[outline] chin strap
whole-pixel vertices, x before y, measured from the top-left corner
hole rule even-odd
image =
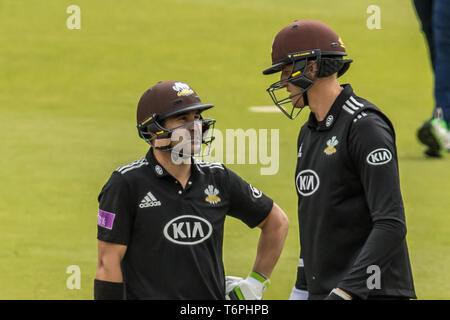
[[[307,92],[306,90],[303,94],[304,105],[303,107],[309,106],[308,95],[307,97]]]
[[[159,147],[152,145],[150,146],[153,148],[157,150],[163,151],[168,152],[166,151],[171,151],[172,149],[171,145],[170,144],[166,146]]]

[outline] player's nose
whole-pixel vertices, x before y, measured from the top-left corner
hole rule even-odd
[[[281,77],[280,82],[280,86],[286,88],[289,92],[289,88],[288,90],[289,83],[285,77]]]
[[[188,127],[187,128],[191,134],[197,133],[201,133],[202,131],[202,122],[200,120],[196,119],[195,119],[190,123],[192,124]]]

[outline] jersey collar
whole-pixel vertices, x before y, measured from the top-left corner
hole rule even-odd
[[[331,130],[339,115],[343,105],[348,98],[353,94],[353,90],[350,84],[342,85],[343,89],[334,102],[329,111],[325,117],[321,122],[317,121],[313,113],[311,112],[307,123],[308,127],[316,129],[318,131],[326,131]]]
[[[146,156],[147,162],[148,160],[150,170],[154,173],[156,177],[161,178],[168,177],[166,176],[171,176],[162,165],[158,162],[153,153],[153,149],[151,147],[150,149],[147,153]],[[196,164],[195,165],[196,159],[192,157],[191,158],[191,177],[193,178],[197,176],[199,174],[203,174],[203,173],[200,168],[198,168]]]
[[[146,157],[149,164],[149,167],[156,177],[161,178],[165,177],[170,175],[164,168],[163,166],[159,164],[159,163],[156,159],[153,153],[153,149],[151,147],[147,153]]]

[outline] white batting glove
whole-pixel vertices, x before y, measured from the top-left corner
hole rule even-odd
[[[225,279],[225,288],[226,286],[225,292],[225,296],[226,300],[230,300],[229,294],[237,285],[238,287],[239,282],[244,280],[244,279],[240,277],[230,276],[226,276]]]
[[[258,273],[253,271],[249,275],[246,279],[240,280],[228,294],[226,298],[229,300],[261,300],[264,292],[270,285],[270,280]]]
[[[309,296],[309,292],[305,290],[302,290],[298,289],[294,286],[290,296],[289,299],[290,300],[308,300]]]

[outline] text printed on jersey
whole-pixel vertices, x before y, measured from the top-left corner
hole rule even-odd
[[[391,161],[392,157],[391,153],[388,149],[384,148],[378,148],[380,149],[376,149],[369,153],[366,160],[367,160],[368,164],[373,165],[382,165],[387,163]]]
[[[300,194],[304,196],[309,196],[316,192],[318,189],[320,184],[320,180],[319,177],[316,172],[310,169],[307,169],[300,172],[299,173],[296,178],[296,186],[299,193]]]
[[[165,226],[163,232],[167,240],[174,243],[181,245],[195,245],[200,243],[206,240],[211,236],[213,229],[211,223],[207,220],[201,217],[193,215],[183,215],[170,220]]]

